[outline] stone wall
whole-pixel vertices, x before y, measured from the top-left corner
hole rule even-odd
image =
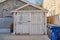
[[[22,6],[26,4],[26,3],[23,2],[18,0],[8,0],[2,3],[0,3],[0,17],[10,16],[10,14],[11,16],[10,11]]]

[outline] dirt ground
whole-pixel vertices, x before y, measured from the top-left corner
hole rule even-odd
[[[10,35],[0,34],[0,40],[48,40],[50,39],[46,36],[48,35]]]

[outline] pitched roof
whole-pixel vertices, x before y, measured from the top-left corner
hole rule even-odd
[[[20,7],[15,10],[11,10],[14,11],[16,11],[25,7],[29,5],[33,6],[34,7],[44,11],[44,12],[48,12],[48,10],[38,6],[30,2],[25,0],[20,0],[23,2],[28,3],[24,5],[25,6]]]
[[[16,9],[17,10],[18,10],[27,6],[30,5],[39,9],[45,10],[47,10],[34,4],[30,2],[25,0],[20,0],[22,1],[26,3],[27,3],[27,4],[23,6]]]
[[[30,5],[41,10],[44,10],[42,11],[47,13],[48,11],[48,10],[38,6],[30,2],[25,0],[20,0],[23,2],[28,3],[23,6],[11,11],[12,12],[19,10],[25,7]]]

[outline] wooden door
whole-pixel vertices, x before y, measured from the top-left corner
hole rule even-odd
[[[17,20],[16,18],[16,33],[25,34],[29,33],[29,30],[31,18],[31,14],[29,13],[18,13],[16,16]]]
[[[31,13],[31,25],[30,30],[30,34],[44,34],[44,20],[45,22],[44,18],[44,14],[42,13]]]
[[[44,19],[44,13],[40,13],[36,12],[38,13],[34,12],[30,12],[32,13],[27,12],[24,12],[16,14],[16,28],[15,26],[16,30],[15,28],[16,32],[16,33],[25,34],[29,33],[30,34],[44,34],[44,27],[45,29],[44,24],[45,20]]]

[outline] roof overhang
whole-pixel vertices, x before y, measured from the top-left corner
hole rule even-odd
[[[23,6],[11,11],[12,12],[18,11],[19,10],[29,5],[30,5],[41,10],[43,10],[43,12],[47,13],[48,11],[48,10],[38,6],[32,3],[25,0],[20,0],[22,1],[26,3],[27,3],[27,4]],[[27,9],[27,11],[28,11],[28,10]]]

